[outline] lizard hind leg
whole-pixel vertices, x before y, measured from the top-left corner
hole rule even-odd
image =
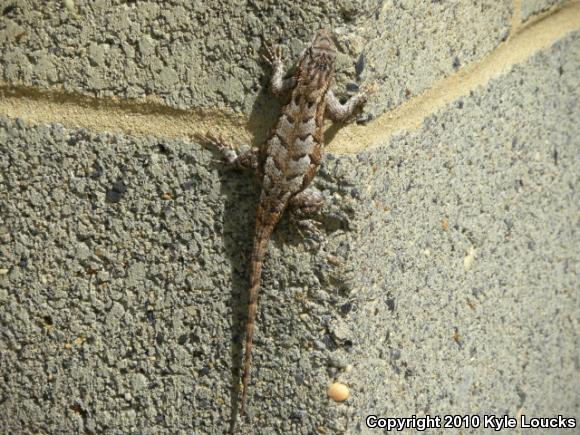
[[[317,191],[313,189],[307,189],[292,197],[289,203],[289,209],[292,221],[296,223],[299,229],[304,231],[307,235],[319,240],[322,236],[320,229],[321,223],[318,221],[308,217],[319,212],[324,203],[323,196]]]
[[[208,144],[220,151],[228,165],[239,168],[246,169],[250,169],[254,171],[258,171],[259,161],[259,152],[257,148],[252,148],[240,154],[239,155],[234,146],[228,143],[220,136],[209,133],[207,133],[199,138],[204,142]]]

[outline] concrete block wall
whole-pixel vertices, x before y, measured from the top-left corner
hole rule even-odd
[[[577,1],[327,2],[213,2],[29,1],[12,0],[0,7],[0,416],[2,433],[377,433],[364,422],[368,414],[391,417],[462,415],[558,416],[579,418],[577,245],[580,114],[580,5]],[[239,370],[246,303],[248,258],[259,186],[249,175],[225,169],[215,154],[196,143],[194,134],[211,129],[240,144],[261,144],[281,104],[267,95],[268,68],[259,58],[264,40],[281,42],[290,64],[319,26],[332,27],[340,52],[335,90],[344,98],[365,83],[376,82],[380,87],[356,123],[327,129],[328,153],[315,184],[327,200],[321,218],[326,236],[320,245],[305,239],[284,219],[273,237],[265,268],[254,350],[254,369],[247,417],[237,418]],[[348,385],[351,395],[345,403],[336,403],[327,398],[326,387],[335,380]],[[481,427],[457,431],[480,433]]]

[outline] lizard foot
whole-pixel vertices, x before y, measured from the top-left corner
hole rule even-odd
[[[246,169],[258,170],[258,149],[252,148],[238,155],[238,153],[234,146],[226,142],[222,136],[207,132],[205,135],[197,135],[196,137],[202,144],[210,146],[220,151],[228,165]]]
[[[264,44],[265,53],[262,57],[269,65],[273,66],[277,64],[283,64],[283,54],[282,49],[279,45],[274,45],[271,41]]]

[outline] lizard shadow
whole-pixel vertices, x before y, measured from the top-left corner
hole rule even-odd
[[[240,433],[237,429],[241,402],[240,378],[241,379],[245,343],[243,339],[245,332],[249,295],[249,267],[255,227],[256,210],[259,202],[260,187],[258,181],[254,175],[248,172],[223,167],[218,170],[221,185],[220,192],[224,201],[223,238],[224,252],[231,267],[229,297],[228,303],[231,315],[230,328],[230,354],[231,366],[229,383],[230,387],[230,407],[231,411],[228,434]],[[303,242],[303,238],[287,214],[285,213],[271,238],[270,245],[281,243],[295,246]],[[262,278],[265,283],[268,279],[268,253]],[[255,344],[259,345],[259,337],[255,337]]]
[[[260,187],[258,178],[252,172],[229,168],[225,162],[215,166],[219,174],[221,194],[224,199],[223,239],[225,252],[231,266],[231,297],[229,303],[231,314],[230,354],[231,360],[231,386],[230,403],[231,413],[228,434],[239,433],[236,430],[241,402],[241,392],[239,388],[243,362],[244,348],[243,338],[245,330],[249,297],[249,267],[254,234],[256,211],[259,201]],[[253,136],[252,144],[233,144],[236,145],[249,145],[262,149],[281,108],[283,102],[269,96],[267,91],[262,91],[254,103],[247,126]],[[224,159],[217,150],[212,151],[217,161]]]
[[[229,291],[230,296],[228,304],[231,313],[230,338],[230,357],[231,361],[230,384],[230,403],[231,413],[228,433],[236,433],[235,429],[238,419],[241,396],[241,392],[238,387],[241,376],[243,352],[243,337],[245,328],[248,299],[249,266],[254,229],[254,224],[259,195],[259,186],[252,174],[229,168],[225,164],[218,168],[221,194],[224,201],[223,240],[225,254],[231,267],[231,287]]]
[[[218,170],[221,187],[220,192],[224,201],[223,240],[225,254],[231,267],[231,272],[230,276],[231,286],[229,290],[230,297],[228,303],[231,314],[230,337],[230,357],[231,361],[230,380],[230,407],[231,411],[228,434],[240,433],[237,429],[241,402],[241,389],[239,388],[242,371],[245,341],[243,340],[246,326],[249,297],[249,269],[255,226],[256,209],[259,201],[260,187],[258,181],[254,175],[248,172],[228,168],[225,166]],[[271,239],[270,244],[281,243],[296,245],[302,240],[299,233],[285,213]],[[268,266],[263,271],[263,280],[267,282]],[[259,337],[255,337],[254,342],[259,345]],[[266,263],[269,261],[266,254]]]
[[[243,363],[244,347],[243,337],[245,330],[249,297],[249,268],[254,232],[256,211],[259,200],[260,188],[257,177],[250,172],[229,168],[220,151],[207,147],[214,157],[213,169],[217,171],[220,182],[220,191],[224,205],[222,226],[224,254],[231,264],[229,309],[231,313],[230,328],[230,405],[229,434],[240,433],[235,429],[238,424],[241,399],[240,381]],[[234,143],[233,146],[248,145],[262,149],[279,113],[282,102],[268,95],[268,76],[266,72],[262,78],[262,90],[253,105],[246,127],[252,134],[253,139],[250,144]]]

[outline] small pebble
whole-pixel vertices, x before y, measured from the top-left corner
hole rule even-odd
[[[328,389],[328,396],[333,400],[337,402],[342,402],[348,399],[349,395],[349,390],[347,386],[341,383],[333,383]]]
[[[464,259],[464,266],[465,270],[469,270],[472,267],[475,260],[476,253],[476,249],[472,247],[471,247],[468,254]]]

